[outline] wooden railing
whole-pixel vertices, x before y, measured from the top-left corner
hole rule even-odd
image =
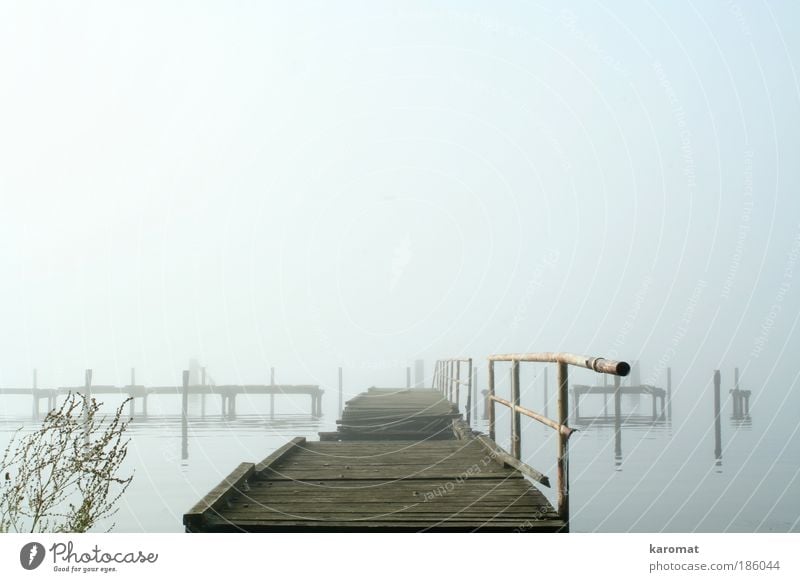
[[[586,368],[601,373],[624,376],[631,371],[628,363],[593,357],[589,357],[566,353],[545,352],[541,353],[493,355],[488,357],[489,438],[495,442],[495,402],[505,406],[512,411],[511,428],[511,453],[516,459],[521,460],[521,416],[526,416],[554,429],[558,435],[557,469],[558,509],[559,517],[567,523],[569,515],[568,463],[568,439],[575,430],[568,426],[568,365]],[[557,363],[558,404],[558,419],[554,420],[520,405],[520,393],[519,366],[520,362]],[[495,395],[495,362],[511,362],[511,399],[507,400]]]
[[[458,409],[460,405],[460,394],[462,385],[467,388],[466,408],[466,422],[470,426],[473,406],[473,371],[472,358],[452,358],[437,361],[435,366],[433,380],[433,387],[441,392],[443,396],[455,404]],[[462,364],[466,369],[466,380],[462,380]]]

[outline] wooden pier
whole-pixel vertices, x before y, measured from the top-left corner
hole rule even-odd
[[[310,400],[310,412],[313,417],[322,417],[322,399],[324,392],[318,385],[281,385],[272,383],[263,385],[241,385],[185,384],[176,386],[147,386],[135,384],[135,377],[132,372],[132,383],[124,386],[98,385],[92,383],[92,370],[86,370],[84,385],[78,386],[70,386],[44,389],[37,387],[34,374],[34,388],[0,388],[0,396],[24,396],[32,399],[33,418],[38,419],[41,411],[41,401],[44,400],[48,411],[56,407],[57,398],[72,393],[94,395],[115,395],[131,399],[129,405],[129,417],[134,418],[137,414],[137,401],[141,406],[141,414],[148,417],[148,402],[152,397],[171,395],[185,397],[198,394],[202,400],[201,415],[205,415],[206,397],[220,397],[222,415],[227,418],[236,418],[237,397],[244,396],[269,395],[270,416],[274,415],[274,399],[276,395],[301,395],[308,396]],[[188,414],[188,410],[181,410],[184,415]]]
[[[298,437],[259,463],[244,463],[183,517],[188,532],[246,531],[251,532],[305,531],[513,531],[517,530],[558,531],[566,526],[541,492],[524,479],[522,473],[499,461],[495,451],[463,427],[459,435],[452,420],[460,418],[453,405],[434,389],[371,389],[348,402],[338,432],[322,434],[325,440],[313,443]]]
[[[466,402],[469,411],[473,400],[471,370],[464,381],[455,378],[453,362],[470,360],[450,360],[437,363],[434,389],[372,388],[347,402],[336,432],[321,433],[317,443],[298,436],[259,463],[243,463],[182,517],[187,532],[397,531],[568,532],[567,473],[566,440],[573,430],[566,426],[567,385],[566,366],[570,364],[622,375],[627,374],[627,363],[551,353],[489,357],[491,438],[470,429],[460,413],[458,402]],[[559,408],[563,421],[554,421],[519,406],[518,381],[513,385],[511,402],[495,395],[493,363],[508,360],[517,371],[520,361],[559,362]],[[519,415],[537,420],[558,430],[558,508],[554,507],[532,481],[548,487],[550,479],[520,460]],[[512,453],[505,452],[494,440],[494,403],[509,405],[512,413]],[[466,399],[458,400],[460,388],[469,389]]]

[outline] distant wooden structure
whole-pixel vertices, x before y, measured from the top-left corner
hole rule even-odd
[[[740,385],[739,368],[735,368],[734,373],[734,389],[729,391],[731,395],[733,408],[732,417],[735,420],[740,420],[749,418],[750,414],[750,402],[751,390],[741,390]]]
[[[471,415],[474,398],[471,359],[439,360],[434,373],[434,388],[371,388],[347,402],[336,432],[321,433],[319,443],[297,437],[258,463],[243,463],[182,517],[186,532],[403,531],[565,532],[569,529],[566,440],[573,431],[566,424],[568,386],[566,366],[577,365],[608,373],[627,374],[627,363],[555,353],[489,356],[488,369],[490,436],[473,431],[459,413],[460,389],[467,388],[466,411]],[[554,508],[529,480],[550,487],[548,478],[521,460],[520,416],[527,416],[558,430],[558,508]],[[519,405],[518,367],[521,361],[558,362],[559,421],[549,419]],[[495,441],[495,404],[509,406],[512,416],[512,452],[506,452]],[[505,400],[495,393],[494,363],[512,363],[512,400]],[[469,372],[462,376],[456,362],[467,362]]]
[[[129,413],[131,418],[136,417],[137,399],[140,403],[143,416],[148,416],[148,399],[160,395],[175,395],[179,396],[200,395],[202,399],[202,410],[201,414],[205,414],[205,397],[210,396],[220,397],[222,415],[228,418],[236,418],[237,398],[241,396],[270,395],[270,414],[274,415],[274,396],[279,395],[304,395],[310,397],[310,412],[313,417],[322,417],[322,399],[324,392],[318,385],[281,385],[272,383],[268,385],[216,385],[204,384],[194,385],[185,383],[189,377],[188,372],[183,374],[184,384],[177,386],[147,386],[135,384],[135,370],[131,371],[131,384],[125,386],[93,385],[91,370],[87,370],[84,385],[46,389],[38,388],[36,371],[34,371],[34,384],[32,388],[0,388],[0,396],[15,395],[30,397],[32,401],[33,418],[39,418],[42,399],[46,404],[46,409],[51,410],[56,407],[57,397],[72,393],[92,395],[117,395],[131,398]],[[188,403],[185,399],[182,403],[182,414],[188,414],[184,409]],[[206,375],[204,367],[201,374],[204,383]]]
[[[666,418],[666,398],[667,394],[666,390],[652,385],[643,384],[632,386],[619,386],[601,385],[597,386],[583,385],[574,385],[572,389],[573,393],[573,418],[577,421],[581,418],[580,409],[580,402],[581,398],[587,395],[603,395],[604,397],[620,395],[640,395],[651,396],[651,415],[653,420]],[[604,415],[608,416],[607,409]]]

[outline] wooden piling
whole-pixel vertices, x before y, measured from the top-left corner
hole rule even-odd
[[[714,455],[717,460],[721,460],[721,421],[720,417],[721,401],[720,393],[721,387],[721,379],[719,370],[715,370],[714,375],[714,423],[715,445]]]
[[[407,365],[406,370],[406,388],[409,389],[411,388],[411,367]]]
[[[182,395],[181,418],[182,437],[181,442],[181,459],[184,460],[188,459],[188,401],[190,370],[184,370],[182,376]]]
[[[84,440],[86,445],[88,446],[90,436],[89,429],[89,420],[88,413],[91,402],[91,395],[92,373],[91,369],[85,369],[84,396],[84,407],[83,411],[84,429]]]
[[[132,420],[135,416],[136,411],[135,408],[135,372],[135,368],[132,367],[130,371],[130,384],[131,390],[129,394],[130,398],[130,404],[129,409],[130,417]]]
[[[672,420],[672,377],[671,368],[667,367],[667,386],[666,390],[667,408],[667,416],[670,421]]]
[[[190,370],[184,370],[182,378],[182,403],[181,410],[182,418],[184,419],[188,418],[188,402],[189,384]]]
[[[206,393],[204,390],[201,394],[201,417],[205,418],[206,412]],[[204,365],[201,369],[201,384],[204,388],[207,384],[206,373],[206,368]]]
[[[270,394],[270,418],[274,420],[274,394]],[[270,385],[274,387],[275,383],[275,368],[271,366],[270,371]]]
[[[37,369],[33,368],[33,375],[32,384],[33,388],[32,395],[33,400],[32,405],[32,416],[34,420],[39,420],[39,412],[38,389]]]

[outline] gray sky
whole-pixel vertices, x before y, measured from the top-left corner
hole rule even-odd
[[[800,87],[796,69],[800,48],[800,16],[793,3],[577,3],[566,9],[559,3],[385,3],[123,2],[0,2],[0,326],[0,385],[28,385],[34,365],[45,383],[79,382],[84,367],[93,367],[98,383],[126,382],[131,365],[150,383],[175,382],[190,357],[200,358],[219,381],[263,381],[269,364],[281,368],[284,382],[332,381],[338,364],[359,372],[362,381],[381,383],[412,358],[560,350],[644,361],[646,377],[667,365],[695,369],[702,379],[715,367],[747,366],[751,377],[781,378],[783,388],[795,382],[800,264]]]

